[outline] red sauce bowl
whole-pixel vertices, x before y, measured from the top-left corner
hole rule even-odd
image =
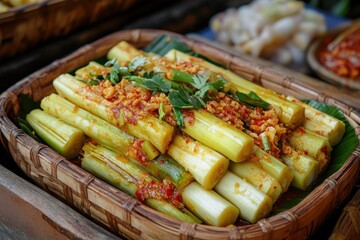
[[[346,88],[360,90],[360,20],[356,20],[342,25],[322,37],[315,40],[310,46],[307,52],[307,61],[310,68],[316,73],[318,77],[332,84],[341,86]],[[337,38],[343,33],[347,33],[344,38]],[[329,44],[333,44],[332,48]],[[338,43],[334,44],[335,40]]]

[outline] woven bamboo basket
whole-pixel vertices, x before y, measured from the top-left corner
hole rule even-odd
[[[87,26],[102,19],[112,16],[118,12],[123,12],[141,0],[50,0],[45,0],[41,2],[13,8],[7,12],[0,14],[0,59],[15,55],[33,47],[36,45],[49,39],[66,35],[81,27]]]
[[[329,239],[332,240],[358,239],[360,238],[360,188],[355,194],[354,196],[344,208]]]
[[[0,97],[0,116],[1,138],[3,144],[9,151],[20,168],[42,188],[62,198],[70,205],[78,209],[119,235],[135,239],[303,239],[309,237],[333,211],[346,200],[357,181],[360,167],[360,145],[356,149],[339,170],[314,189],[307,197],[294,207],[276,215],[259,221],[255,224],[251,224],[231,227],[215,227],[199,224],[186,223],[164,215],[142,204],[133,198],[91,175],[73,163],[65,159],[48,147],[37,142],[17,127],[14,120],[19,110],[19,94],[29,94],[35,101],[39,101],[45,96],[54,91],[52,84],[53,79],[62,73],[69,72],[93,60],[105,55],[109,49],[121,40],[125,40],[138,47],[143,47],[159,34],[168,33],[160,30],[128,30],[115,33],[81,48],[77,51],[63,59],[59,60],[31,75],[7,90]],[[316,89],[311,89],[306,86],[293,82],[291,76],[287,76],[258,64],[248,62],[240,57],[230,54],[206,44],[177,35],[189,45],[192,49],[225,65],[231,70],[248,79],[280,92],[302,98],[315,99],[339,107],[355,129],[358,138],[360,134],[360,116],[351,108],[344,105],[330,96],[322,94]]]

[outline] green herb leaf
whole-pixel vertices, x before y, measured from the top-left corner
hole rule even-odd
[[[196,91],[195,95],[200,97],[201,99],[205,99],[207,96],[208,91],[212,88],[214,88],[210,85],[205,85],[205,86],[200,89],[201,90]]]
[[[103,65],[106,67],[112,67],[119,64],[118,63],[118,62],[116,58],[112,58],[114,59],[108,61]]]
[[[98,85],[100,82],[100,80],[88,78],[88,79],[85,80],[85,83],[91,85]]]
[[[117,67],[118,74],[120,74],[122,76],[128,76],[132,74],[130,73],[128,68],[126,67],[119,67],[118,69]]]
[[[120,67],[116,58],[115,58],[111,60],[107,62],[106,62],[104,66],[113,68],[111,70],[105,78],[106,79],[110,81],[113,85],[115,85],[121,81],[122,77],[122,76],[126,76],[131,75],[127,67]],[[94,83],[96,82],[92,82],[89,84]]]
[[[217,81],[212,83],[208,83],[206,84],[194,94],[198,96],[204,101],[209,98],[209,92],[217,92],[223,88],[225,83],[224,81],[220,80]]]
[[[148,61],[147,60],[145,57],[134,57],[130,62],[128,65],[128,69],[132,72],[137,70],[137,69],[146,65]]]
[[[143,77],[146,78],[152,78],[157,74],[153,71],[149,71],[151,72],[144,72]]]
[[[99,81],[104,79],[104,76],[102,75],[98,75],[91,72],[89,74],[91,78],[90,79]]]
[[[127,76],[126,79],[133,82],[134,85],[137,86],[153,91],[157,91],[166,93],[170,91],[171,87],[171,82],[167,81],[169,80],[164,79],[161,73],[158,73],[154,75],[153,78],[145,78],[137,76]]]
[[[113,85],[115,85],[120,82],[120,79],[118,73],[116,71],[113,71],[109,72],[109,73],[107,77],[108,81],[109,79],[110,81]]]
[[[193,83],[193,79],[194,75],[189,73],[180,71],[176,69],[171,69],[171,80],[174,81],[184,83],[190,84]]]
[[[181,128],[184,128],[185,124],[184,122],[184,118],[182,113],[180,109],[181,108],[173,107],[173,112],[174,112],[177,125]]]
[[[219,79],[214,82],[210,83],[210,85],[214,87],[216,90],[220,90],[224,88],[224,87],[226,83],[227,85],[228,81],[222,77],[219,78]]]
[[[210,91],[216,92],[218,88],[219,89],[222,88],[224,84],[220,80],[213,83],[207,83],[208,81],[208,77],[199,74],[195,75],[190,74],[185,72],[182,72],[178,70],[172,69],[172,84],[172,88],[177,89],[179,89],[179,84],[173,82],[174,81],[189,84],[199,91],[195,91],[195,96],[199,97],[200,98],[200,102],[204,102],[207,99],[208,95],[207,93]],[[183,85],[186,90],[190,93],[194,92],[193,91],[193,90],[184,85]]]
[[[174,107],[181,108],[193,108],[198,109],[205,105],[205,104],[204,100],[200,98],[201,97],[195,95],[191,95],[183,86],[179,86],[179,90],[174,90],[169,93],[168,97],[170,101],[170,102]]]
[[[251,91],[249,94],[245,94],[240,92],[235,92],[233,95],[234,98],[239,101],[247,105],[255,107],[260,107],[264,109],[265,109],[269,108],[270,104],[263,100],[255,93]]]
[[[163,120],[165,116],[164,105],[162,101],[159,106],[158,113],[159,115],[159,119],[162,120]]]
[[[194,75],[192,79],[193,80],[191,84],[191,85],[197,89],[200,89],[206,85],[208,79],[206,77],[196,74],[198,75]]]
[[[170,92],[168,96],[170,103],[173,107],[180,108],[193,108],[193,107],[190,103],[186,96],[185,96],[182,94],[181,94],[180,90],[174,90]]]

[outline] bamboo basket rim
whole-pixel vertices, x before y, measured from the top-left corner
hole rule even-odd
[[[158,230],[163,234],[174,234],[180,238],[189,239],[193,238],[210,239],[219,237],[237,239],[247,238],[266,239],[273,237],[276,232],[285,229],[290,235],[300,231],[302,227],[306,227],[305,236],[309,236],[321,222],[314,218],[309,227],[305,225],[310,221],[303,221],[303,218],[320,206],[326,200],[330,202],[329,209],[334,210],[346,197],[340,195],[344,190],[344,183],[351,190],[359,175],[360,144],[339,170],[330,176],[318,186],[304,199],[294,207],[278,214],[261,220],[254,224],[230,227],[217,227],[200,224],[190,224],[164,215],[140,203],[128,195],[96,178],[79,167],[62,157],[46,146],[38,143],[20,129],[10,120],[9,111],[18,109],[17,98],[22,93],[30,93],[35,100],[41,99],[41,92],[37,89],[42,86],[40,80],[47,77],[68,71],[73,62],[78,68],[86,63],[80,57],[86,55],[88,61],[96,59],[119,41],[119,39],[137,43],[140,45],[160,34],[170,34],[176,36],[187,43],[189,47],[198,52],[211,54],[215,61],[220,59],[222,63],[226,62],[226,67],[238,73],[236,67],[240,65],[244,77],[249,76],[253,82],[283,87],[291,92],[304,91],[314,99],[336,106],[341,110],[354,128],[357,136],[360,141],[360,115],[352,108],[329,96],[322,94],[318,95],[316,91],[298,82],[293,82],[289,76],[283,76],[264,66],[258,64],[248,63],[236,55],[228,53],[199,41],[166,31],[153,29],[135,29],[116,32],[90,44],[85,45],[73,53],[62,59],[58,60],[18,82],[0,95],[0,117],[1,139],[4,146],[8,145],[10,151],[22,147],[29,148],[30,156],[28,160],[36,169],[40,169],[50,161],[50,176],[57,179],[64,171],[78,181],[78,190],[86,203],[90,203],[89,196],[95,194],[105,197],[115,205],[119,212],[117,217],[122,219],[121,225],[125,226],[125,230],[138,235],[142,232],[131,224],[137,219],[141,219]],[[113,220],[108,223],[111,229],[119,231],[118,223],[112,217],[108,218]],[[15,161],[23,161],[24,156],[15,155]],[[90,207],[83,206],[85,214],[91,212]],[[346,174],[352,174],[353,179],[346,179]],[[323,218],[330,213],[323,213]]]

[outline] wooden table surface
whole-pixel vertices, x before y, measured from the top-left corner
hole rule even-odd
[[[113,234],[99,225],[77,212],[66,204],[47,193],[30,182],[24,179],[0,164],[0,239],[15,239],[19,240],[26,239],[32,240],[45,239],[110,239],[121,239],[120,237]],[[1,153],[1,162],[11,159],[5,159],[3,150]]]

